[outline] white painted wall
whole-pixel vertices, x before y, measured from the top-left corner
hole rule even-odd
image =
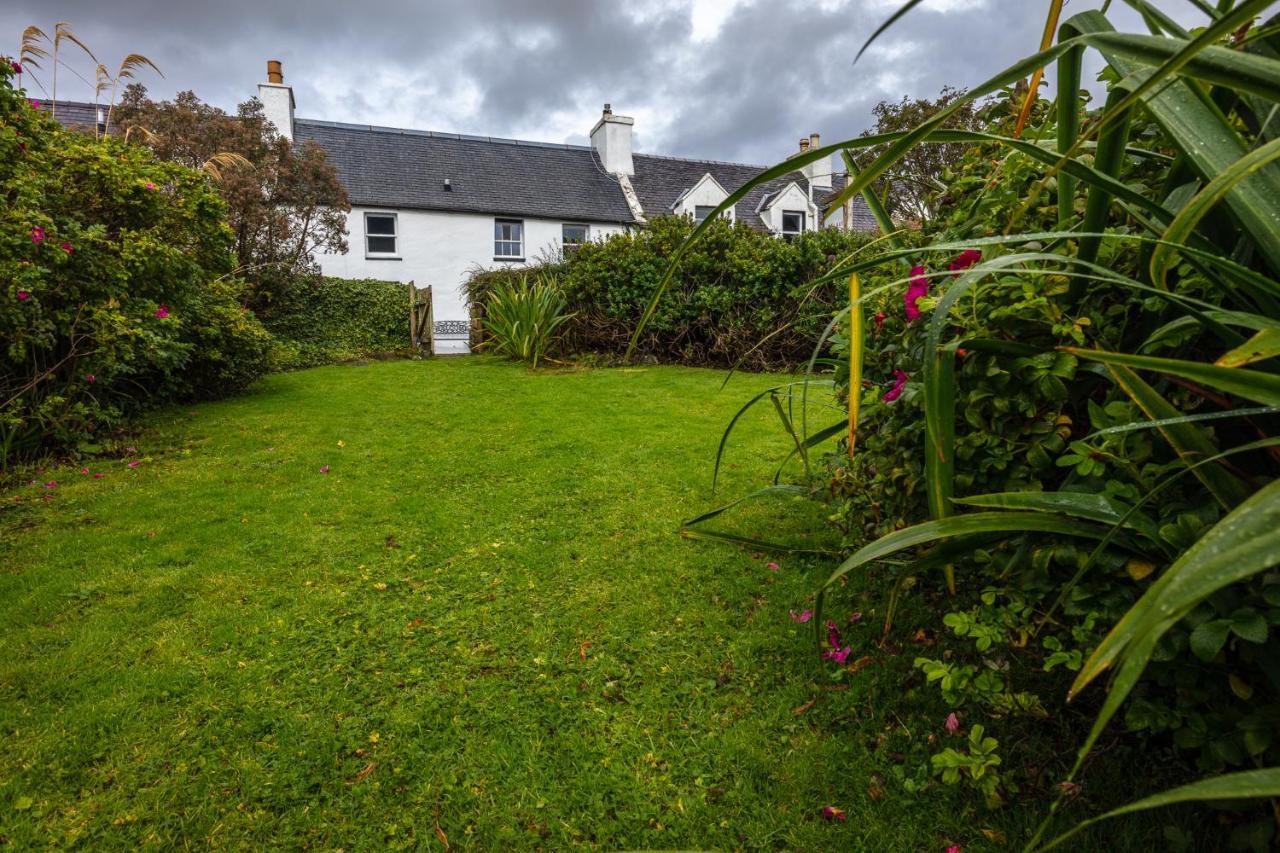
[[[288,85],[268,83],[258,83],[258,96],[263,105],[263,114],[275,127],[280,136],[292,141],[295,104],[292,87]]]
[[[817,213],[816,206],[810,201],[807,194],[798,184],[793,182],[786,187],[778,196],[771,198],[768,206],[759,213],[761,217],[774,233],[780,233],[782,228],[782,215],[784,210],[802,211],[806,213],[805,230],[815,230],[818,226],[816,221]]]
[[[680,199],[673,212],[679,215],[695,216],[696,206],[719,206],[729,195],[720,184],[708,173]],[[734,221],[736,217],[736,205],[727,212],[725,217],[730,221]]]
[[[353,207],[347,218],[349,252],[343,255],[321,254],[318,258],[323,274],[343,278],[369,278],[403,282],[414,281],[419,286],[432,285],[435,321],[457,320],[469,321],[470,317],[462,286],[474,266],[522,266],[519,262],[494,260],[494,217],[489,215],[365,207]],[[585,220],[557,220],[524,218],[524,256],[527,263],[561,249],[562,225],[566,223],[580,224]],[[397,215],[397,259],[367,258],[365,250],[365,212],[393,213]],[[589,239],[600,239],[626,230],[623,225],[589,223]],[[464,342],[441,342],[438,353],[464,353],[468,351]]]

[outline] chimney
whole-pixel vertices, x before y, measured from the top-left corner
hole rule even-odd
[[[832,165],[830,157],[825,157],[804,166],[800,169],[808,179],[813,189],[828,190],[832,189]],[[801,152],[814,150],[820,147],[820,135],[815,132],[810,134],[808,138],[801,138]]]
[[[590,133],[591,143],[601,160],[606,171],[612,174],[635,175],[632,154],[632,128],[634,124],[634,118],[614,114],[610,104],[605,104],[601,117]]]
[[[810,139],[802,137],[799,141],[799,153],[804,153],[809,149]]]
[[[273,124],[280,136],[292,141],[295,104],[292,87],[284,83],[282,65],[279,60],[267,60],[267,83],[258,83],[258,96],[263,105],[264,116]]]

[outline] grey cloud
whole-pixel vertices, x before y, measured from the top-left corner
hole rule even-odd
[[[871,123],[871,107],[881,99],[934,94],[944,85],[972,86],[1037,47],[1046,4],[1024,0],[988,0],[985,8],[936,13],[922,6],[902,20],[855,66],[851,60],[868,33],[889,13],[885,5],[864,0],[748,0],[734,7],[713,39],[695,42],[688,5],[677,0],[637,3],[561,0],[348,3],[329,0],[301,3],[241,0],[194,4],[161,0],[11,0],[0,12],[0,29],[15,52],[21,28],[32,22],[51,31],[54,20],[67,20],[109,67],[130,51],[144,53],[164,70],[166,78],[144,80],[156,97],[191,88],[205,100],[229,109],[255,92],[266,58],[282,58],[303,116],[561,141],[583,141],[605,100],[621,112],[661,116],[664,121],[636,125],[637,147],[651,152],[761,163],[775,162],[791,152],[800,136],[817,130],[829,141],[856,136]],[[88,87],[66,72],[59,77],[62,98],[87,98]],[[68,59],[88,77],[89,63],[69,52]],[[1190,4],[1178,3],[1169,11],[1187,17]],[[1068,12],[1099,5],[1075,0]],[[1113,12],[1134,24],[1127,9]]]

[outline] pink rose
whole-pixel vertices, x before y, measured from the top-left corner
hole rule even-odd
[[[949,734],[954,734],[959,730],[960,726],[957,715],[951,711],[945,720],[944,727]]]
[[[16,298],[20,301],[27,301],[30,297],[30,293],[25,290],[18,290],[16,293]]]
[[[164,319],[169,317],[169,310],[167,306],[161,303],[154,313],[155,318]]]
[[[89,374],[85,374],[85,379],[87,383],[92,384],[96,382],[96,376],[91,373]]]
[[[30,237],[33,243],[38,245],[46,239],[46,232],[42,227],[36,226],[30,230]]]
[[[65,252],[69,254],[73,252],[73,246],[69,241],[65,241],[60,244],[60,248]]]
[[[952,272],[953,276],[971,267],[982,259],[982,255],[981,251],[973,249],[966,249],[952,261],[948,268]]]
[[[892,402],[898,399],[903,392],[905,386],[909,379],[909,375],[903,371],[899,370],[894,370],[895,380],[893,387],[884,395],[883,400],[886,402]]]
[[[908,288],[904,296],[904,303],[905,313],[908,323],[921,317],[921,313],[917,305],[918,300],[928,294],[929,283],[925,273],[925,267],[917,265],[912,268]]]

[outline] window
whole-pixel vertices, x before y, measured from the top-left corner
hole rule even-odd
[[[793,237],[801,233],[805,230],[805,213],[802,211],[790,211],[784,210],[782,213],[782,233],[784,237]]]
[[[694,211],[694,222],[701,223],[710,216],[717,207],[713,205],[709,206],[705,205],[696,205]]]
[[[365,224],[366,257],[395,257],[397,253],[397,218],[396,214],[366,213],[364,218]]]
[[[510,220],[496,219],[495,224],[495,246],[494,251],[495,259],[523,259],[523,222],[519,220]]]
[[[587,225],[579,224],[562,224],[562,242],[563,250],[566,254],[574,251],[588,240],[589,229]]]

